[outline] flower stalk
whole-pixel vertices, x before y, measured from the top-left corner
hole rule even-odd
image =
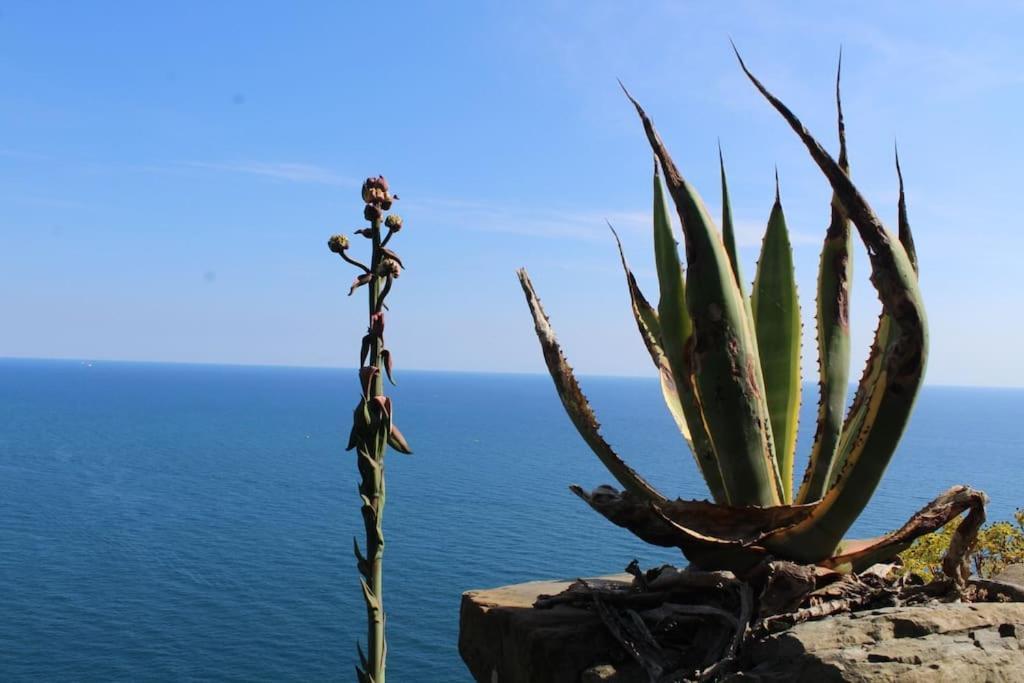
[[[359,683],[385,683],[387,647],[385,633],[386,620],[383,602],[383,562],[384,540],[382,521],[386,496],[384,458],[389,445],[398,452],[411,453],[407,443],[392,421],[392,405],[384,390],[383,375],[392,376],[392,356],[384,341],[385,301],[401,271],[400,259],[383,245],[395,231],[393,224],[401,225],[401,219],[394,215],[384,218],[384,214],[399,197],[389,194],[387,180],[380,176],[366,180],[363,186],[364,217],[371,225],[356,232],[371,239],[372,248],[369,267],[348,255],[349,239],[343,235],[335,235],[328,240],[328,248],[360,271],[348,294],[367,284],[368,302],[368,328],[361,344],[359,373],[361,394],[353,415],[353,424],[347,450],[355,450],[360,478],[359,489],[365,537],[363,553],[356,538],[353,543],[367,615],[367,648],[365,652],[357,645],[359,664],[355,670]],[[382,238],[382,228],[386,225],[388,234]]]

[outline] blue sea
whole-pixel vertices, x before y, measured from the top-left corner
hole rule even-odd
[[[175,680],[296,681],[352,680],[356,641],[364,634],[364,614],[351,549],[353,536],[361,536],[354,457],[343,450],[358,386],[352,370],[1,360],[0,376],[0,680]],[[417,452],[412,456],[389,455],[385,595],[392,681],[449,683],[470,680],[456,651],[460,594],[465,590],[536,579],[619,572],[634,556],[646,565],[682,559],[671,552],[647,547],[593,513],[566,489],[571,482],[591,486],[612,481],[574,432],[546,376],[404,372],[393,392],[397,421]],[[914,419],[882,486],[853,532],[859,536],[889,531],[950,484],[969,483],[991,495],[990,519],[1007,519],[1023,503],[1024,391],[930,387],[922,393]],[[663,406],[655,379],[582,378],[612,444],[662,490],[688,498],[706,495],[690,456]],[[815,400],[813,393],[804,402],[800,453],[807,451]]]

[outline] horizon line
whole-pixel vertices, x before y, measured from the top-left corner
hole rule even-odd
[[[357,366],[340,366],[305,364],[196,361],[110,359],[83,357],[63,357],[8,356],[0,355],[0,361],[104,363],[118,364],[159,365],[248,368],[330,370],[358,370]],[[404,368],[402,372],[441,373],[546,377],[549,373],[532,371],[459,369],[445,368]],[[1024,390],[1024,385],[994,385],[931,383],[926,381],[923,386],[935,388],[989,389],[1000,390]],[[656,379],[656,375],[599,373],[578,373],[578,377],[586,378],[629,379]],[[801,385],[816,385],[817,381],[802,381]],[[856,388],[857,382],[851,382],[847,385]]]

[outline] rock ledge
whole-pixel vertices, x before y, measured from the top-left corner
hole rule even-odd
[[[743,655],[743,672],[729,676],[729,681],[954,681],[961,683],[1005,681],[1024,681],[1024,603],[948,604],[878,609],[807,622],[749,645]],[[569,585],[569,581],[542,581],[464,593],[461,605],[459,651],[476,680],[486,683],[540,683],[605,681],[623,683],[647,681],[606,632],[600,620],[588,611],[566,606],[540,610],[531,608],[538,595],[559,593]],[[629,583],[630,575],[615,575],[587,581]]]

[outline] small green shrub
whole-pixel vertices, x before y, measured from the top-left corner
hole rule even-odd
[[[975,547],[970,556],[975,573],[984,578],[992,577],[1008,565],[1024,562],[1024,509],[1017,509],[1014,522],[1002,521],[993,523],[980,529]],[[959,521],[955,520],[935,532],[921,537],[900,556],[907,570],[918,574],[929,580],[940,572],[941,561]]]

